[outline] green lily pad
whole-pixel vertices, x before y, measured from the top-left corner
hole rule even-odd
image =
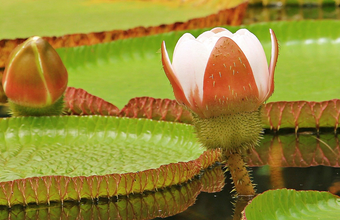
[[[105,0],[59,0],[57,5],[54,1],[36,0],[13,0],[2,2],[0,22],[0,30],[7,30],[0,33],[0,39],[7,39],[24,38],[35,35],[44,36],[61,36],[66,34],[98,32],[109,30],[124,30],[140,26],[157,26],[163,24],[170,24],[176,22],[183,22],[193,18],[202,17],[218,12],[221,9],[219,4],[202,4],[184,3],[180,1],[142,1],[134,0],[130,1],[122,0],[109,1]]]
[[[164,39],[171,58],[175,43],[184,32],[173,32],[170,33],[146,37],[122,40],[109,43],[71,48],[60,48],[58,51],[69,71],[70,86],[84,89],[90,93],[106,100],[121,108],[132,98],[143,96],[158,98],[174,98],[171,86],[162,69],[160,58],[160,45]],[[280,53],[275,74],[275,91],[269,101],[294,101],[298,100],[315,101],[323,101],[339,97],[340,91],[338,84],[338,61],[340,57],[340,21],[331,20],[317,21],[300,21],[261,23],[244,26],[258,36],[263,45],[269,61],[271,47],[269,29],[275,30],[280,46]],[[195,37],[207,29],[190,31]],[[242,27],[227,27],[233,32]]]
[[[53,201],[79,200],[83,198],[91,199],[151,191],[156,189],[185,182],[191,179],[203,169],[215,163],[220,158],[220,151],[205,151],[196,140],[192,125],[156,121],[144,119],[135,119],[98,116],[79,117],[75,116],[65,116],[63,117],[25,117],[9,118],[0,120],[0,205],[12,206],[16,204],[43,203],[49,203]]]
[[[327,192],[307,191],[299,191],[283,189],[281,190],[271,190],[257,196],[245,209],[245,215],[247,220],[262,220],[264,219],[269,220],[288,219],[286,220],[303,219],[315,220],[318,219],[338,219],[340,214],[340,198]]]
[[[150,120],[95,116],[83,117],[71,116],[67,117],[21,117],[0,120],[0,135],[1,168],[0,181],[9,181],[21,178],[36,177],[50,175],[65,175],[71,177],[81,176],[102,175],[113,173],[120,174],[158,168],[162,165],[171,163],[186,162],[197,159],[204,151],[196,140],[193,127],[188,125],[155,121]]]

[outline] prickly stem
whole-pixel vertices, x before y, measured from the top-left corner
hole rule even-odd
[[[225,150],[224,153],[227,159],[227,161],[228,167],[232,177],[236,191],[239,197],[240,196],[253,196],[255,195],[255,191],[245,163],[243,159],[241,154],[237,151],[233,150]]]

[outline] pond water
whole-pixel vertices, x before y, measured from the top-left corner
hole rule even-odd
[[[199,219],[203,220],[207,219],[222,220],[229,220],[233,219],[233,214],[235,199],[231,196],[230,192],[232,189],[232,185],[228,175],[226,175],[226,180],[224,188],[221,192],[211,193],[202,192],[198,197],[196,203],[185,211],[177,215],[166,218],[170,220],[189,219]],[[340,168],[336,168],[321,166],[316,167],[302,168],[282,168],[284,187],[302,190],[315,190],[326,191],[332,189],[332,185],[336,184],[336,182],[340,182]],[[253,171],[254,183],[257,184],[257,192],[260,193],[266,190],[274,188],[270,180],[271,178],[268,172],[269,168],[267,167],[263,167],[259,168],[251,168]],[[154,218],[158,220],[162,218]]]

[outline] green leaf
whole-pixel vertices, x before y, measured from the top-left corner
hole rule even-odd
[[[68,117],[23,117],[4,119],[0,120],[0,145],[1,159],[0,164],[1,168],[0,181],[9,181],[20,178],[34,177],[50,175],[65,175],[71,177],[79,176],[102,175],[113,173],[123,173],[134,172],[157,168],[165,164],[181,162],[186,162],[197,159],[205,150],[198,145],[192,126],[183,124],[162,122],[142,119],[134,119],[96,116],[82,117],[70,116]]]
[[[65,116],[63,117],[14,117],[0,120],[0,205],[12,206],[16,204],[40,203],[48,203],[55,201],[79,200],[83,198],[92,199],[150,191],[185,182],[199,174],[201,170],[210,166],[219,160],[221,154],[220,150],[210,151],[205,151],[196,140],[192,126],[176,123],[155,121],[144,119],[134,119],[99,116]]]
[[[135,0],[131,1],[121,0],[110,1],[100,0],[72,0],[71,2],[67,0],[59,0],[57,5],[54,1],[38,0],[13,0],[2,2],[0,22],[0,30],[7,30],[0,33],[0,39],[10,39],[30,37],[34,35],[45,36],[60,36],[75,33],[83,33],[98,32],[108,30],[125,30],[136,27],[142,26],[147,27],[186,21],[193,18],[201,17],[216,13],[221,9],[219,4],[209,4],[195,5],[178,1],[160,1],[156,2],[152,1],[141,1]],[[195,10],[192,10],[194,6]]]
[[[299,191],[283,189],[279,190],[271,190],[259,195],[255,198],[252,201],[245,209],[245,215],[247,220],[274,220],[283,219],[287,220],[302,219],[315,220],[319,219],[328,220],[338,219],[340,214],[340,198],[333,195],[327,192],[309,191]]]
[[[109,43],[71,48],[57,49],[69,71],[69,86],[81,88],[114,104],[120,109],[132,98],[143,96],[174,99],[172,88],[162,69],[160,58],[160,42],[165,41],[170,58],[177,40],[185,32],[173,32],[170,33],[146,37],[121,40]],[[298,100],[321,101],[337,98],[340,91],[338,84],[338,60],[340,56],[340,42],[337,38],[340,34],[340,21],[331,20],[317,21],[306,20],[308,21],[299,21],[260,23],[244,26],[255,34],[262,43],[269,61],[271,47],[269,29],[275,30],[280,46],[280,53],[275,74],[275,91],[269,101],[294,101]],[[196,36],[207,29],[188,31]],[[241,27],[227,27],[233,32]]]

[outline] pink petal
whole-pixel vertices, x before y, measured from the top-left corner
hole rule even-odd
[[[164,40],[161,48],[162,58],[162,62],[164,70],[173,88],[174,94],[178,102],[181,104],[187,105],[188,107],[190,106],[183,91],[183,89],[180,83],[175,74],[170,61],[166,48]]]
[[[275,34],[273,30],[271,28],[270,30],[272,46],[271,57],[269,68],[269,90],[265,98],[266,101],[271,95],[274,91],[274,73],[278,57],[279,50],[278,46],[278,42]]]
[[[237,44],[233,40],[228,37],[221,37],[212,51],[208,61],[204,79],[204,95],[202,104],[204,112],[204,117],[211,117],[222,114],[232,114],[236,112],[249,111],[254,111],[259,107],[257,103],[259,92],[249,63],[245,55]]]
[[[257,37],[246,29],[242,29],[233,34],[232,38],[237,44],[241,49],[247,58],[249,62],[253,72],[256,83],[259,93],[259,99],[263,102],[268,92],[269,88],[268,77],[269,77],[268,66],[266,56],[263,48],[260,42]]]

